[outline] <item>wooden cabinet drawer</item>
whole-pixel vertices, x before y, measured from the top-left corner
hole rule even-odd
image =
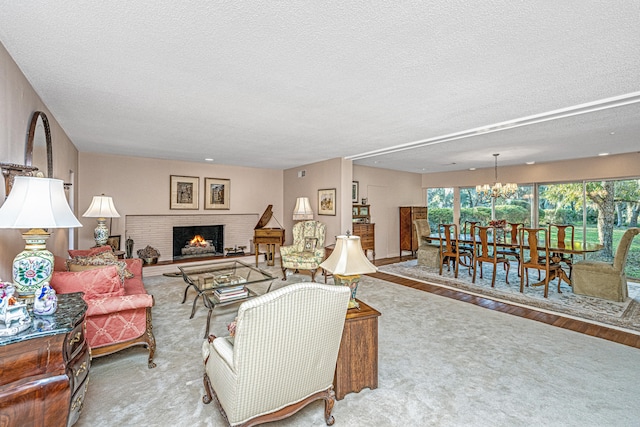
[[[73,359],[78,353],[84,345],[85,341],[85,334],[84,321],[75,327],[66,337],[64,346],[66,359],[68,361]]]
[[[73,425],[78,419],[80,415],[83,406],[86,393],[89,381],[89,379],[85,378],[84,382],[81,383],[71,398],[70,404],[68,421],[67,426]]]
[[[83,350],[69,366],[68,368],[69,370],[68,374],[71,380],[72,393],[76,391],[79,385],[84,381],[88,374],[91,362],[91,357],[86,344],[83,349]]]

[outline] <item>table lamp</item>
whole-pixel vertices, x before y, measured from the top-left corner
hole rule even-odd
[[[21,235],[26,242],[25,250],[17,255],[13,262],[13,281],[19,297],[33,297],[35,291],[45,283],[51,280],[54,262],[53,254],[46,249],[46,241],[50,235],[48,229],[55,228],[69,228],[82,226],[69,207],[64,191],[62,180],[36,177],[16,176],[14,182],[13,187],[7,199],[0,209],[0,228],[30,229]]]
[[[311,208],[309,200],[307,197],[298,197],[296,203],[293,215],[293,221],[308,220],[313,220],[313,211]]]
[[[119,218],[120,216],[115,207],[111,196],[106,196],[103,194],[99,196],[94,196],[90,205],[86,212],[81,216],[86,217],[93,217],[97,218],[98,225],[94,230],[94,238],[97,246],[102,246],[106,244],[109,236],[109,230],[106,225],[106,218]]]
[[[349,303],[349,308],[360,308],[355,299],[357,287],[362,274],[372,273],[377,272],[377,267],[372,264],[366,256],[361,246],[360,236],[346,235],[337,236],[335,248],[331,255],[319,266],[333,274],[335,284],[348,286],[351,290],[351,299]]]

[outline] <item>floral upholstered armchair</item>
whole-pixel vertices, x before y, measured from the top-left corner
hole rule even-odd
[[[315,281],[315,275],[324,258],[325,252],[324,246],[326,229],[326,225],[318,221],[303,221],[295,224],[293,228],[293,244],[289,246],[280,246],[281,263],[283,274],[283,280],[286,280],[287,274],[287,269],[298,270],[310,270],[312,281]]]

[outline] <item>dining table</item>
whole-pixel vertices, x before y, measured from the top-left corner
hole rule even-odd
[[[599,251],[604,248],[603,244],[590,242],[575,242],[568,241],[562,242],[552,241],[549,246],[549,250],[551,254],[551,258],[554,262],[558,262],[562,254],[583,255]],[[551,272],[550,282],[559,276],[560,280],[565,281],[570,287],[572,284],[571,280],[562,268]],[[496,246],[503,248],[511,248],[515,249],[520,247],[520,245],[509,242],[499,236]],[[431,243],[440,242],[445,236],[438,233],[433,233],[421,237],[425,240]],[[474,243],[474,236],[467,234],[459,234],[457,239],[459,243],[468,245]],[[545,250],[545,246],[539,246],[537,250]],[[475,242],[480,242],[479,237],[475,235]],[[542,285],[542,282],[532,284],[532,286]],[[523,248],[529,250],[530,248],[526,243]],[[489,243],[494,244],[490,238]]]

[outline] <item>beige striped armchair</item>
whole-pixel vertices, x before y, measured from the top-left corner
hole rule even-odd
[[[234,337],[211,337],[203,342],[205,404],[215,399],[221,412],[230,426],[250,426],[282,419],[291,415],[315,400],[325,399],[325,422],[331,426],[335,420],[331,414],[335,399],[332,383],[350,294],[348,287],[306,282],[287,286],[245,302],[239,306]]]

